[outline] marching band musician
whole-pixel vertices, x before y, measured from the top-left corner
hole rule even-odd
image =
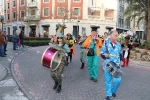
[[[74,49],[73,44],[74,46],[74,41],[71,34],[69,33],[68,32],[66,40],[69,48],[70,49],[70,53],[68,53],[68,56],[66,60],[67,60],[68,63],[68,57],[70,57],[70,62],[72,62],[72,54],[75,55]]]
[[[98,74],[98,64],[100,52],[100,48],[102,45],[102,41],[97,35],[97,31],[96,33],[97,28],[93,27],[95,28],[92,27],[92,31],[90,36],[88,36],[86,40],[84,42],[84,47],[89,48],[90,48],[94,49],[91,51],[94,51],[94,55],[91,56],[87,55],[88,59],[88,69],[90,77],[90,81],[91,80],[95,82],[97,82]],[[89,51],[91,49],[87,50]],[[88,52],[86,53],[88,54]]]
[[[122,58],[122,52],[121,45],[118,41],[117,43],[118,36],[118,32],[116,31],[112,31],[110,40],[107,40],[105,45],[105,42],[102,46],[101,51],[101,56],[104,60],[103,68],[104,70],[105,87],[106,89],[106,100],[110,100],[111,97],[116,97],[116,91],[118,88],[120,84],[121,80],[121,76],[118,78],[113,77],[108,71],[106,68],[106,66],[109,60],[110,61],[111,61],[117,64],[118,65],[123,65]],[[113,86],[112,84],[113,81]],[[107,49],[106,47],[107,45]]]
[[[81,67],[82,70],[84,67],[85,62],[86,58],[86,48],[84,46],[84,42],[86,39],[86,34],[84,33],[82,33],[82,38],[81,38],[79,43],[80,47],[80,60],[82,64]]]
[[[55,83],[54,87],[52,88],[54,89],[58,89],[56,91],[57,93],[61,92],[62,80],[61,74],[62,74],[65,64],[65,56],[68,56],[68,54],[66,53],[70,52],[70,51],[67,44],[65,44],[64,38],[62,34],[63,33],[57,33],[57,38],[56,45],[59,49],[60,47],[60,49],[62,52],[61,51],[62,58],[61,62],[59,66],[55,71],[51,71],[51,76]]]

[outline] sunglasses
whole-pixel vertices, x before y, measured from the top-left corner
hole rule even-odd
[[[63,39],[63,37],[57,37],[57,39]]]

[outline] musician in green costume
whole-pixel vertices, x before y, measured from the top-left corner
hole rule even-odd
[[[80,47],[80,60],[82,64],[81,67],[82,70],[84,67],[85,62],[86,58],[86,48],[84,46],[84,42],[86,39],[86,34],[84,33],[83,32],[82,37],[79,43]]]

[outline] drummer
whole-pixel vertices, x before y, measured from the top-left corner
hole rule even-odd
[[[62,79],[61,75],[63,71],[65,64],[65,57],[69,55],[66,53],[70,52],[70,50],[67,44],[65,43],[64,38],[62,34],[63,33],[57,33],[57,38],[56,45],[59,49],[60,47],[60,50],[62,50],[61,54],[62,58],[61,62],[58,68],[54,71],[51,70],[51,76],[55,83],[54,87],[53,88],[54,90],[55,88],[57,93],[61,92],[62,83]]]

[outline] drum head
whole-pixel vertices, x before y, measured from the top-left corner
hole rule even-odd
[[[62,51],[57,51],[53,57],[51,63],[50,67],[52,71],[55,71],[59,66],[61,62],[62,57],[61,52]]]

